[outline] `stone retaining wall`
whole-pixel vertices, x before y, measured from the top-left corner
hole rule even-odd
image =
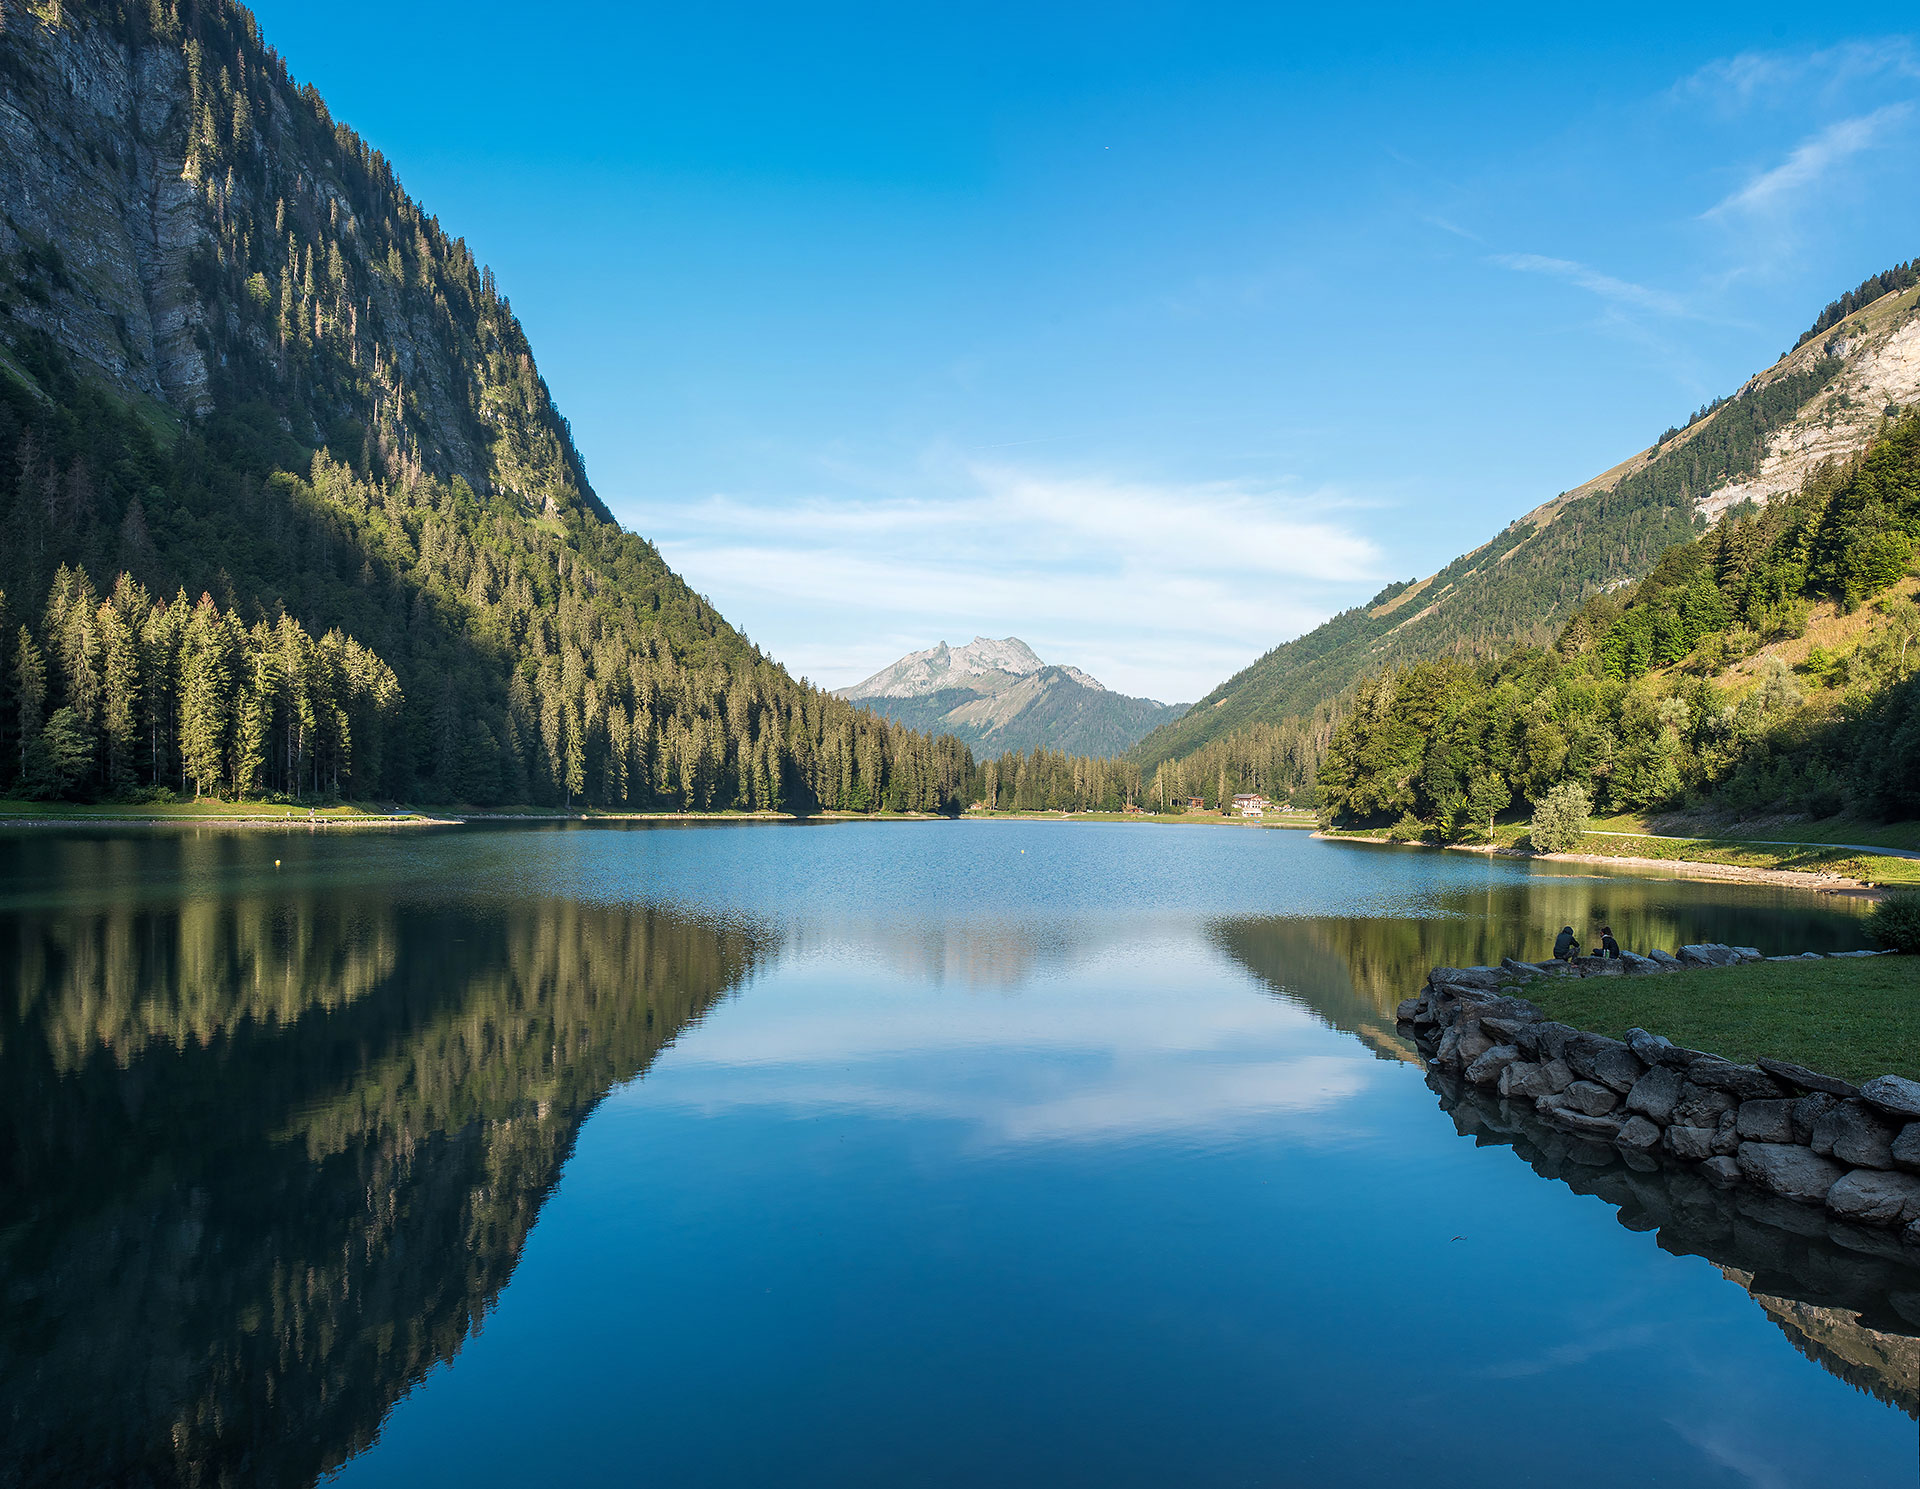
[[[1554,1021],[1517,992],[1539,977],[1629,976],[1763,960],[1753,949],[1699,944],[1668,953],[1533,964],[1508,959],[1500,967],[1434,968],[1420,996],[1402,1002],[1397,1012],[1435,1068],[1513,1102],[1527,1102],[1537,1117],[1564,1131],[1613,1146],[1630,1158],[1683,1165],[1724,1187],[1746,1186],[1825,1211],[1853,1224],[1892,1228],[1907,1245],[1920,1246],[1920,1083],[1887,1074],[1857,1087],[1798,1065],[1763,1058],[1750,1066],[1679,1046],[1636,1027],[1622,1042]]]

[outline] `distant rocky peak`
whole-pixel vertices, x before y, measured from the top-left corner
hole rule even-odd
[[[1027,644],[1015,637],[996,639],[977,636],[965,646],[949,647],[944,641],[927,650],[911,653],[854,687],[840,691],[840,696],[851,699],[918,697],[953,688],[994,690],[994,686],[1041,672],[1047,665]],[[1091,679],[1073,669],[1064,669],[1084,685],[1098,687]]]

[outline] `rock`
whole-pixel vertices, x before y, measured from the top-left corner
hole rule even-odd
[[[1502,1017],[1489,1017],[1483,1016],[1480,1022],[1483,1031],[1502,1043],[1519,1044],[1521,1033],[1530,1023],[1539,1021]]]
[[[1623,1124],[1619,1117],[1608,1115],[1590,1115],[1569,1107],[1557,1105],[1545,1109],[1550,1120],[1568,1130],[1585,1135],[1612,1140],[1617,1138]]]
[[[1645,1071],[1644,1065],[1624,1043],[1596,1034],[1583,1033],[1566,1042],[1562,1056],[1577,1074],[1610,1087],[1624,1095]]]
[[[1413,1022],[1426,1005],[1422,998],[1410,998],[1401,1001],[1397,1006],[1396,1013],[1396,1022]]]
[[[1557,1060],[1532,1065],[1524,1075],[1507,1082],[1503,1076],[1502,1095],[1522,1097],[1537,1101],[1543,1097],[1557,1095],[1573,1083],[1575,1075],[1565,1062]],[[1520,1068],[1517,1063],[1512,1069]]]
[[[1843,1218],[1874,1225],[1900,1225],[1920,1217],[1920,1177],[1871,1169],[1855,1169],[1833,1184],[1826,1197],[1827,1209]]]
[[[1716,1127],[1720,1116],[1733,1108],[1736,1103],[1727,1092],[1698,1086],[1689,1080],[1683,1084],[1680,1098],[1671,1115],[1670,1122],[1684,1126],[1698,1126],[1710,1129]]]
[[[1522,1059],[1510,1063],[1501,1071],[1497,1084],[1498,1093],[1503,1097],[1530,1097],[1535,1093],[1522,1087],[1539,1073],[1540,1066],[1536,1063]],[[1542,1094],[1546,1088],[1540,1087]]]
[[[1794,1102],[1786,1099],[1761,1099],[1742,1103],[1737,1112],[1737,1129],[1739,1137],[1745,1140],[1772,1143],[1786,1143],[1794,1141],[1792,1113]]]
[[[1823,1092],[1843,1099],[1858,1095],[1857,1088],[1844,1081],[1821,1074],[1801,1065],[1761,1057],[1754,1062],[1761,1069],[1778,1080],[1804,1091]]]
[[[1742,1141],[1737,1129],[1737,1114],[1734,1110],[1721,1115],[1716,1127],[1713,1151],[1720,1155],[1733,1155]]]
[[[1813,1093],[1796,1101],[1793,1108],[1794,1141],[1804,1145],[1811,1145],[1813,1128],[1821,1117],[1836,1104],[1837,1098],[1825,1093]]]
[[[1867,1082],[1860,1087],[1859,1096],[1884,1114],[1903,1122],[1920,1119],[1920,1082],[1892,1075],[1883,1075]]]
[[[1428,981],[1431,986],[1452,986],[1491,991],[1500,985],[1506,975],[1502,968],[1486,967],[1457,968],[1451,967],[1435,967],[1430,974]]]
[[[1658,1052],[1658,1064],[1684,1070],[1702,1060],[1722,1058],[1709,1053],[1669,1044]]]
[[[1664,1134],[1664,1143],[1668,1152],[1677,1159],[1697,1162],[1713,1156],[1717,1134],[1715,1128],[1676,1125],[1667,1127]]]
[[[1837,959],[1869,957],[1879,954],[1874,950],[1854,950],[1840,952],[1828,953],[1829,957]]]
[[[1674,1048],[1671,1041],[1662,1036],[1654,1035],[1639,1027],[1633,1027],[1626,1032],[1625,1041],[1628,1047],[1636,1056],[1649,1065],[1659,1064],[1662,1053]]]
[[[1901,1238],[1908,1246],[1920,1248],[1920,1220],[1915,1220],[1904,1227],[1901,1234]]]
[[[1577,1035],[1578,1031],[1564,1024],[1549,1020],[1543,1020],[1512,1031],[1513,1040],[1529,1058],[1544,1062],[1560,1058],[1568,1041]]]
[[[1684,1081],[1677,1071],[1663,1067],[1656,1067],[1647,1071],[1628,1093],[1626,1103],[1628,1110],[1645,1115],[1655,1123],[1664,1126],[1671,1120],[1672,1114],[1681,1097]]]
[[[1811,1139],[1811,1150],[1820,1156],[1829,1156],[1851,1167],[1890,1169],[1895,1166],[1892,1151],[1893,1133],[1863,1100],[1836,1101],[1814,1124]]]
[[[1623,1121],[1615,1142],[1623,1146],[1643,1152],[1657,1148],[1662,1140],[1662,1130],[1644,1116],[1635,1114],[1628,1117]]]
[[[1736,1064],[1715,1057],[1695,1061],[1687,1067],[1687,1079],[1694,1084],[1724,1091],[1740,1101],[1774,1099],[1785,1095],[1783,1088],[1763,1071],[1754,1066]]]
[[[1735,947],[1731,949],[1742,962],[1758,962],[1765,959],[1762,954],[1757,948],[1749,947]]]
[[[1605,1115],[1614,1111],[1620,1105],[1620,1096],[1604,1085],[1586,1080],[1578,1080],[1569,1085],[1559,1098],[1563,1103],[1591,1116]]]
[[[1623,950],[1619,958],[1628,976],[1659,975],[1664,969],[1662,964],[1652,958]]]
[[[1581,977],[1592,977],[1624,976],[1626,970],[1623,963],[1617,959],[1594,955],[1578,957],[1573,962]]]
[[[1739,1171],[1749,1182],[1785,1198],[1808,1204],[1823,1203],[1829,1190],[1844,1175],[1844,1170],[1830,1160],[1796,1144],[1778,1144],[1747,1142],[1740,1145],[1737,1156]]]
[[[1668,971],[1677,970],[1682,964],[1678,958],[1663,949],[1653,948],[1648,952],[1648,959],[1654,961]]]
[[[1479,1016],[1484,1021],[1489,1018],[1497,1018],[1510,1022],[1542,1022],[1546,1016],[1543,1010],[1528,1000],[1508,995],[1501,995],[1486,1000],[1479,1005]]]
[[[1503,969],[1511,974],[1526,978],[1539,975],[1540,968],[1535,964],[1521,961],[1511,957],[1504,957],[1501,964]]]
[[[1459,1037],[1457,1044],[1456,1057],[1460,1066],[1464,1068],[1494,1047],[1495,1041],[1481,1030],[1476,1022],[1467,1028]]]
[[[1700,1165],[1700,1172],[1718,1187],[1732,1187],[1740,1181],[1742,1173],[1736,1158],[1724,1155],[1716,1155],[1703,1161]]]
[[[1519,1059],[1519,1051],[1515,1046],[1508,1044],[1499,1044],[1493,1046],[1472,1061],[1465,1069],[1464,1078],[1475,1085],[1492,1085],[1498,1082],[1505,1068]]]
[[[1730,965],[1737,959],[1731,949],[1716,943],[1706,943],[1679,947],[1678,960],[1682,965],[1693,967],[1713,967]]]
[[[1905,1168],[1920,1170],[1920,1121],[1904,1127],[1891,1145],[1891,1153],[1895,1164]]]

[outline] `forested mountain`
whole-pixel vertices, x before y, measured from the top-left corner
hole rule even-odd
[[[10,612],[0,646],[0,791],[84,795],[161,788],[646,807],[955,808],[971,769],[963,745],[921,737],[795,682],[690,591],[648,542],[617,527],[596,495],[508,302],[465,245],[403,192],[388,162],[293,79],[245,10],[225,0],[0,0],[0,583]]]
[[[983,759],[1011,752],[1050,751],[1095,758],[1118,757],[1153,729],[1183,713],[1185,707],[1117,694],[1074,666],[1049,666],[1018,638],[993,639],[977,637],[965,647],[950,648],[943,642],[925,651],[909,654],[861,683],[836,694],[913,729],[955,736]]]
[[[1494,538],[1421,581],[1390,585],[1374,599],[1273,650],[1198,702],[1186,716],[1146,737],[1128,757],[1151,773],[1162,762],[1184,762],[1203,748],[1238,761],[1274,758],[1246,735],[1255,724],[1304,733],[1323,746],[1333,712],[1364,674],[1421,659],[1498,652],[1516,642],[1547,645],[1585,598],[1644,577],[1662,551],[1697,534],[1711,517],[1735,504],[1793,493],[1820,460],[1858,454],[1887,410],[1920,402],[1920,290],[1912,264],[1874,277],[1829,307],[1790,355],[1620,465],[1522,516]],[[1216,773],[1211,757],[1188,772],[1204,779]]]
[[[1460,835],[1509,802],[1536,801],[1561,782],[1574,781],[1603,810],[1702,808],[1737,814],[1789,812],[1825,817],[1843,810],[1892,818],[1920,816],[1920,619],[1913,563],[1920,541],[1920,417],[1919,411],[1887,425],[1865,455],[1847,464],[1823,463],[1789,501],[1738,507],[1707,534],[1667,550],[1639,586],[1588,600],[1553,644],[1475,663],[1449,658],[1420,662],[1364,680],[1319,776],[1325,816],[1346,823],[1403,823],[1407,829]]]

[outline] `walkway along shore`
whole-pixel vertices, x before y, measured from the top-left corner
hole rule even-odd
[[[1508,959],[1498,967],[1434,968],[1420,994],[1401,1003],[1396,1014],[1434,1070],[1500,1096],[1567,1134],[1615,1149],[1631,1166],[1682,1165],[1722,1188],[1742,1188],[1823,1211],[1834,1222],[1879,1233],[1909,1251],[1920,1247],[1920,1081],[1885,1074],[1858,1086],[1789,1062],[1764,1058],[1742,1065],[1635,1027],[1623,1042],[1556,1022],[1518,992],[1548,977],[1646,976],[1765,960],[1755,949],[1704,944],[1667,952],[1535,964]],[[1862,951],[1834,955],[1863,958],[1881,953]]]

